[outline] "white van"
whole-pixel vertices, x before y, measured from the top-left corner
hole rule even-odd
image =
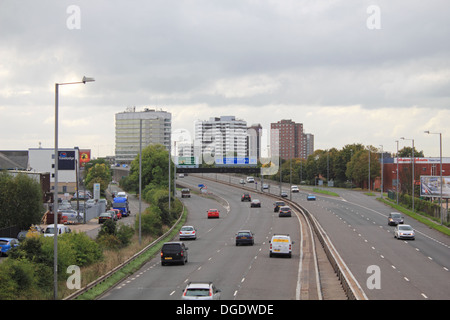
[[[44,236],[46,237],[50,237],[54,236],[55,230],[54,224],[51,224],[46,227],[44,231]],[[70,233],[71,231],[71,229],[63,224],[57,224],[57,231],[58,235],[60,235],[64,233]]]
[[[270,257],[272,257],[275,255],[287,255],[290,259],[292,255],[292,244],[295,242],[292,242],[290,236],[288,235],[274,234],[270,242]]]

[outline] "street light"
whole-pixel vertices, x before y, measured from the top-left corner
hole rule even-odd
[[[433,133],[427,130],[428,131],[424,131],[424,133],[431,134],[439,134],[440,138],[440,201],[440,210],[441,226],[443,223],[442,202],[443,194],[442,187],[443,183],[442,172],[442,133]]]
[[[59,86],[62,85],[79,84],[89,82],[95,82],[94,78],[87,77],[83,77],[82,81],[77,82],[59,83],[55,83],[55,143],[54,158],[55,156],[54,171],[54,197],[53,202],[54,224],[54,299],[57,300],[57,277],[58,273],[57,266],[57,240],[58,208],[58,162],[59,158],[58,145],[58,114],[59,108],[58,104],[59,100]]]
[[[400,141],[396,140],[397,151],[396,156],[397,160],[396,173],[397,182],[396,183],[396,200],[397,206],[399,203],[399,169],[398,152],[399,142]]]
[[[381,146],[381,195],[380,193],[382,200],[383,198],[383,188],[384,190],[383,181],[384,183],[383,179],[384,173],[383,169],[384,165],[384,161],[383,157],[384,159],[383,145],[379,145]]]
[[[414,188],[414,166],[415,162],[414,151],[414,139],[406,139],[403,137],[402,137],[399,139],[406,140],[411,140],[412,142],[412,210],[414,213],[414,199],[415,195]]]

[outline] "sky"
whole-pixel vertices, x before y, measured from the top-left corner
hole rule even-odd
[[[272,123],[286,118],[303,124],[304,131],[315,136],[315,149],[341,148],[348,144],[358,143],[374,146],[388,152],[396,152],[396,140],[401,148],[412,145],[412,138],[416,149],[431,157],[439,157],[439,135],[428,135],[423,132],[442,133],[443,156],[450,156],[450,130],[447,122],[450,118],[450,7],[448,0],[189,0],[97,0],[93,1],[61,0],[0,0],[0,150],[25,150],[38,147],[53,148],[55,129],[55,83],[78,82],[85,76],[96,78],[92,83],[59,86],[59,147],[91,149],[93,157],[113,155],[115,142],[114,115],[133,106],[138,111],[148,108],[172,112],[172,130],[186,129],[193,135],[194,121],[222,115],[233,115],[249,124],[260,123],[267,131]]]

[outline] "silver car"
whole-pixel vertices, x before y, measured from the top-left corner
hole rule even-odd
[[[182,297],[183,300],[220,300],[220,294],[221,290],[217,289],[212,282],[190,282],[186,287],[183,292]]]
[[[394,237],[398,239],[409,239],[414,240],[415,238],[415,233],[413,228],[409,225],[397,225],[394,230]]]
[[[179,236],[180,240],[185,239],[191,239],[195,240],[197,237],[197,233],[196,229],[192,226],[184,226],[180,229]]]

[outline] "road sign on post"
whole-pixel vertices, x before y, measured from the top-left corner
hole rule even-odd
[[[94,196],[94,200],[99,200],[100,198],[100,184],[98,183],[94,183],[93,186]]]

